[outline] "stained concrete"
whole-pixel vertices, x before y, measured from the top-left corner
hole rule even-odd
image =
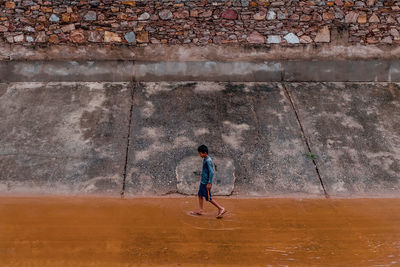
[[[136,81],[154,82],[159,81],[211,81],[215,82],[222,81],[242,82],[251,81],[280,81],[282,78],[282,63],[274,61],[268,62],[249,62],[241,61],[237,62],[195,61],[190,62],[138,62],[133,65],[133,79]]]
[[[305,156],[307,148],[302,139],[301,131],[293,110],[282,86],[277,83],[215,83],[193,82],[189,83],[141,83],[135,89],[126,184],[127,195],[154,194],[164,194],[170,192],[194,193],[198,185],[203,160],[197,155],[197,147],[201,144],[206,144],[209,148],[210,156],[216,159],[217,168],[216,185],[221,186],[216,192],[226,194],[232,193],[233,185],[236,193],[247,195],[299,194],[307,194],[320,196],[323,192],[312,161]]]
[[[23,61],[4,61],[0,63],[1,74],[0,72],[0,80],[6,82],[24,82],[28,81],[33,82],[111,82],[113,81],[118,82],[131,81],[134,73],[133,66],[133,62],[125,61],[39,61],[35,62]]]
[[[386,195],[399,196],[400,188],[400,84],[390,83],[287,83],[287,87],[291,93],[306,135],[309,140],[312,151],[317,157],[316,161],[328,194],[335,196],[361,196]]]
[[[155,62],[151,61],[113,60],[101,60],[87,61],[83,60],[71,61],[20,61],[16,60],[6,61],[0,61],[0,82],[19,82],[34,81],[39,82],[60,81],[109,82],[132,81],[143,82],[172,81],[199,81],[222,82],[298,82],[305,81],[309,82],[324,81],[363,82],[367,81],[384,82],[400,82],[400,60],[349,60],[345,61],[331,60],[302,61],[298,60],[294,61],[282,60],[258,61],[207,61],[203,60],[195,61],[165,61]]]
[[[355,82],[359,81],[363,82],[376,81],[374,82],[399,81],[395,72],[397,69],[396,67],[397,61],[374,60],[364,61],[355,61],[351,60],[341,61],[301,61],[297,60],[295,61],[285,62],[284,67],[283,80],[288,82],[303,81],[328,81],[333,82],[340,81],[347,82],[351,81]]]
[[[391,64],[390,68],[389,73],[389,82],[400,81],[400,61],[395,61]]]
[[[322,183],[328,194],[334,197],[399,196],[400,150],[400,84],[393,83],[262,83],[169,82],[152,83],[80,82],[24,82],[26,83],[0,83],[0,194],[30,193],[51,194],[109,194],[117,197],[125,185],[126,196],[153,195],[172,193],[194,194],[197,190],[202,163],[196,151],[198,145],[203,143],[209,146],[216,170],[213,191],[216,195],[295,196],[323,197]],[[315,166],[311,158],[312,154],[316,155]]]
[[[131,104],[131,86],[127,83],[73,83],[22,83],[0,84],[0,91],[0,193],[84,194],[89,193],[112,194],[116,195],[122,189],[123,172],[127,139],[129,115]]]
[[[197,81],[280,81],[282,77],[282,65],[278,62],[217,62],[213,61],[173,62],[155,62],[113,61],[100,61],[0,61],[0,81],[7,82],[33,81],[37,82],[60,81],[70,81],[101,82],[124,81]]]
[[[272,45],[246,44],[224,44],[220,45],[208,44],[204,46],[192,45],[188,44],[182,45],[148,44],[144,46],[131,46],[87,44],[83,45],[63,45],[53,44],[41,47],[40,46],[30,47],[25,45],[0,43],[0,60],[17,60],[28,61],[32,60],[41,61],[76,60],[95,61],[100,59],[107,60],[126,60],[138,62],[148,61],[155,62],[186,62],[201,61],[234,62],[240,61],[255,62],[289,60],[320,60],[324,61],[335,60],[373,60],[377,59],[386,60],[400,60],[400,47],[397,45],[379,45],[349,44],[345,42],[336,43],[339,39],[335,38],[335,43],[326,43],[293,45],[286,46],[279,44]]]

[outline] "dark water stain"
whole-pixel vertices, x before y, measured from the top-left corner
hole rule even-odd
[[[174,91],[178,89],[179,89],[183,90],[182,89],[192,88],[198,83],[194,82],[190,82],[186,83],[169,83],[167,86],[168,89],[171,89],[168,91]]]
[[[7,84],[0,84],[0,99],[7,91]]]
[[[243,91],[244,87],[245,89],[245,84],[242,83],[240,84],[227,83],[226,85],[225,83],[225,90],[223,91],[228,92],[239,92]]]
[[[266,93],[275,92],[279,92],[280,90],[280,89],[277,85],[271,84],[267,83],[269,84],[254,84],[251,88],[250,86],[251,91],[256,92],[268,92]]]

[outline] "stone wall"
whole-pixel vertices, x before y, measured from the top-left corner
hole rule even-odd
[[[0,1],[0,37],[7,43],[14,43],[32,46],[55,44],[67,44],[86,45],[90,43],[142,46],[150,43],[157,44],[196,44],[196,45],[237,43],[242,44],[298,44],[344,42],[366,44],[400,44],[400,1],[390,0],[375,0],[353,1],[340,0],[328,1],[317,0],[301,1],[290,0],[226,1],[217,0],[187,1],[183,0],[167,1],[151,1],[99,0],[79,1],[55,0],[51,1],[39,0],[17,0],[15,1]]]

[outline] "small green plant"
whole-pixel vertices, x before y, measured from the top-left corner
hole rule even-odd
[[[310,152],[309,152],[305,154],[306,157],[310,159],[317,159],[317,155],[314,154]]]

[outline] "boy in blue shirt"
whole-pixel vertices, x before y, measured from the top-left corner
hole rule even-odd
[[[195,212],[191,212],[192,215],[202,215],[204,211],[203,208],[203,198],[204,198],[215,206],[218,210],[217,218],[222,218],[223,214],[226,213],[226,209],[220,205],[214,200],[212,199],[211,192],[212,180],[214,175],[214,171],[211,157],[208,154],[208,149],[206,145],[202,145],[198,147],[198,151],[199,155],[203,158],[203,167],[202,169],[200,187],[198,192],[199,206],[199,211]]]

